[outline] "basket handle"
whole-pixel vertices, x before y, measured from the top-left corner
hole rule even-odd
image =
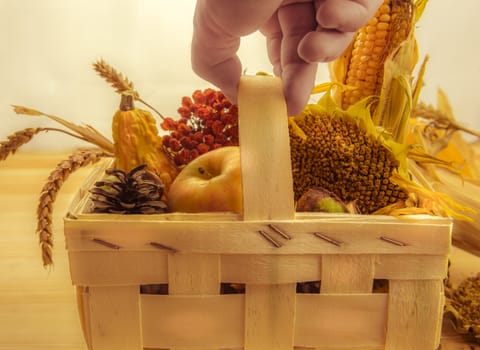
[[[239,117],[239,138],[241,157],[243,196],[243,208],[244,220],[285,220],[294,219],[295,214],[288,125],[288,118],[282,84],[279,78],[268,76],[249,76],[243,75],[240,80],[238,97]]]

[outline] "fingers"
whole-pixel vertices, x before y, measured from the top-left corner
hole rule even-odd
[[[280,0],[266,0],[259,2],[255,0],[198,0],[195,11],[191,49],[191,58],[192,68],[197,75],[212,83],[222,90],[229,100],[236,104],[238,85],[242,70],[240,60],[236,54],[240,44],[240,37],[255,31],[267,20],[279,5]]]
[[[318,2],[316,19],[320,27],[326,29],[334,29],[343,32],[354,32],[365,25],[375,13],[378,8],[383,1],[381,0],[324,0]]]
[[[307,102],[314,84],[317,65],[313,63],[306,62],[299,56],[297,48],[305,34],[315,30],[316,26],[315,13],[315,9],[312,2],[300,2],[282,6],[278,10],[261,29],[262,33],[266,36],[268,52],[270,60],[274,68],[274,73],[282,78],[284,86],[284,91],[289,115],[299,114]]]
[[[273,67],[273,73],[277,76],[281,77],[282,73],[281,53],[281,49],[283,36],[278,17],[276,12],[271,17],[260,29],[261,33],[265,35],[267,43],[267,51],[269,59]]]
[[[194,17],[194,29],[191,47],[191,62],[193,71],[199,76],[215,85],[221,89],[230,100],[234,101],[236,98],[236,90],[235,88],[238,83],[241,72],[241,63],[236,55],[240,42],[239,36],[231,35],[227,34],[222,28],[214,19],[214,14],[209,9],[206,1],[198,0]]]
[[[191,49],[192,68],[196,74],[219,88],[232,103],[236,103],[238,89],[238,85],[242,69],[241,62],[236,54],[240,40],[238,39],[232,39],[225,43],[224,47],[220,48],[211,47],[202,39],[200,39],[201,35],[194,34]]]
[[[311,94],[311,92],[315,84],[315,80],[317,68],[317,63],[300,63],[298,64],[292,64],[287,67],[282,74],[282,78],[284,85],[284,93],[287,106],[287,112],[289,116],[292,116],[300,114],[307,104]]]
[[[240,37],[253,32],[262,26],[262,32],[266,35],[268,52],[275,74],[282,77],[289,116],[299,114],[306,104],[315,81],[317,62],[331,61],[341,55],[351,41],[355,31],[367,23],[383,1],[378,0],[244,0],[198,0],[194,18],[194,28],[191,53],[192,67],[196,74],[219,87],[232,102],[236,103],[239,82],[242,71],[241,63],[236,53],[240,44]]]
[[[282,7],[278,10],[278,18],[283,34],[283,38],[281,50],[282,78],[284,85],[284,91],[287,104],[287,110],[289,115],[295,115],[300,113],[307,103],[312,89],[314,85],[317,67],[317,63],[308,63],[299,56],[298,48],[299,44],[303,39],[306,33],[310,32],[316,28],[316,24],[314,7],[312,2],[304,2],[289,5]]]
[[[335,30],[318,28],[316,31],[313,31],[305,35],[298,48],[299,56],[307,62],[328,62],[333,60],[340,56],[347,47],[353,38],[354,32],[342,32]]]
[[[354,32],[366,24],[374,14],[383,1],[381,0],[316,0],[317,7],[316,20],[318,24],[317,30],[306,35],[299,46],[299,55],[308,62],[325,62],[333,60],[340,55],[347,47],[353,38]]]

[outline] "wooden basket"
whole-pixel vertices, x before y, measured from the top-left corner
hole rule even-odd
[[[415,216],[400,219],[386,216],[348,215],[332,215],[313,213],[295,213],[294,209],[287,123],[285,105],[277,106],[282,94],[280,82],[275,77],[242,77],[239,98],[240,114],[239,119],[244,198],[243,214],[218,213],[147,215],[109,215],[88,213],[88,190],[110,164],[105,163],[94,172],[79,191],[65,220],[65,233],[73,284],[79,287],[80,312],[88,346],[92,350],[189,349],[224,349],[243,348],[248,350],[293,349],[361,349],[432,350],[439,346],[443,303],[443,280],[446,276],[448,254],[450,250],[451,220],[437,217]],[[220,294],[221,283],[245,284],[245,293]],[[318,281],[321,292],[297,293],[298,283]],[[141,286],[168,285],[168,294],[142,294]],[[388,290],[380,293],[372,291],[374,280],[388,280]],[[258,117],[258,105],[262,110],[262,118]]]

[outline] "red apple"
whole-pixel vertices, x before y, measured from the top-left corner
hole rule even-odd
[[[168,193],[168,205],[171,212],[201,212],[224,211],[241,212],[243,207],[242,182],[240,160],[240,152],[239,147],[233,146],[228,146],[211,151],[201,155],[186,165],[180,172],[173,182]]]

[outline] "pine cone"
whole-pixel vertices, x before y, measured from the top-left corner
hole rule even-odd
[[[128,174],[122,170],[116,169],[107,169],[105,172],[107,176],[105,180],[96,182],[94,186],[91,190],[91,199],[94,205],[93,212],[98,213],[133,214],[148,214],[163,213],[167,211],[167,206],[163,198],[164,190],[164,185],[159,177],[152,172],[148,171],[145,164],[132,169]]]

